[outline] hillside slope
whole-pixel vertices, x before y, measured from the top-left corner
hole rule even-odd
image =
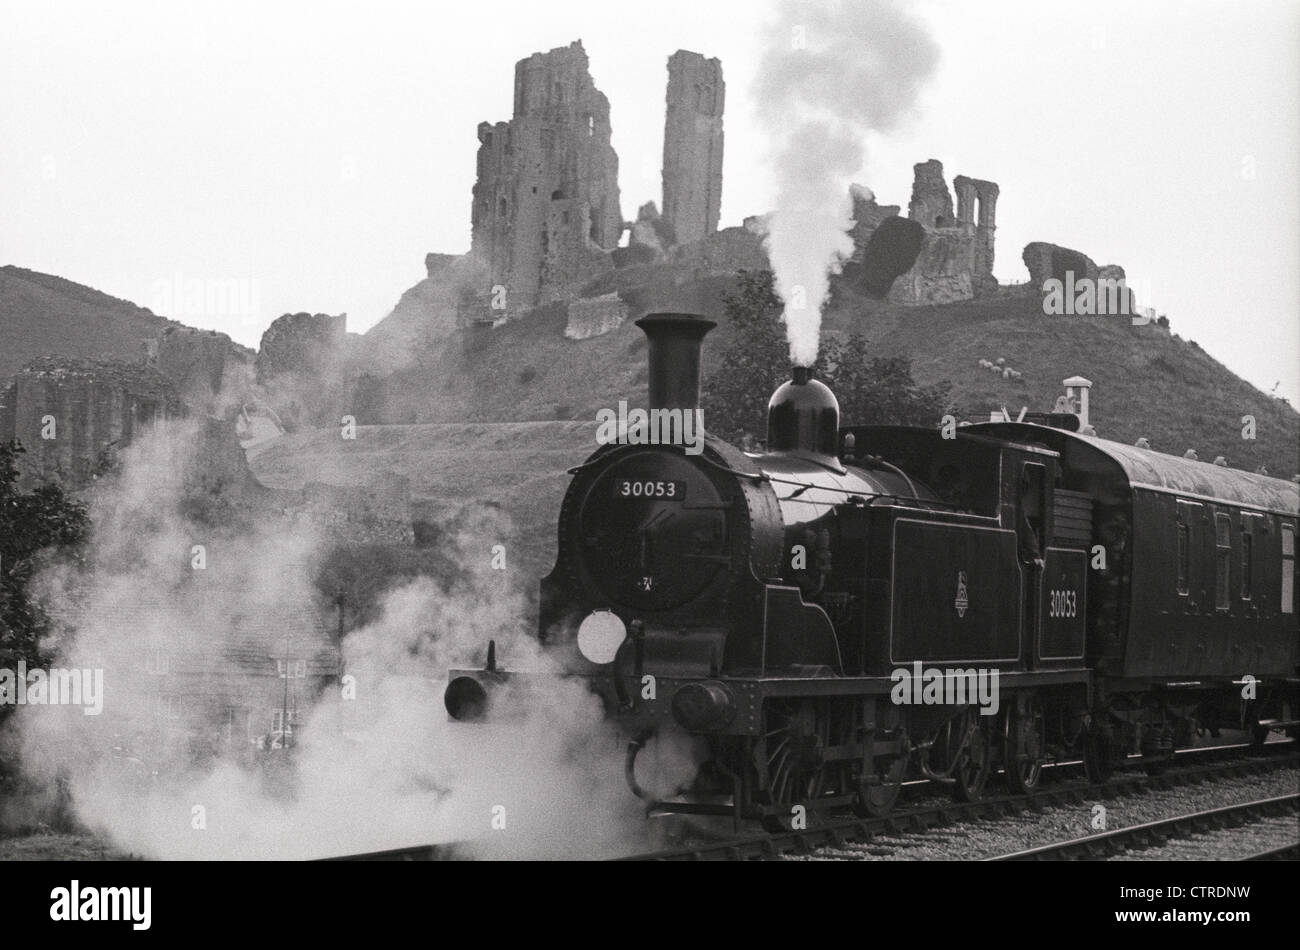
[[[950,382],[959,417],[983,421],[994,408],[1048,410],[1062,392],[1061,380],[1077,374],[1092,379],[1091,419],[1101,436],[1130,443],[1145,435],[1156,450],[1179,454],[1193,447],[1205,462],[1223,454],[1231,466],[1253,471],[1263,463],[1272,474],[1286,478],[1299,471],[1300,417],[1289,405],[1252,387],[1195,345],[1157,326],[1134,327],[1127,317],[1051,317],[1043,315],[1040,298],[1025,286],[1004,288],[998,295],[943,306],[903,307],[840,292],[823,326],[826,334],[864,333],[880,355],[910,357],[918,383]],[[483,421],[593,420],[598,409],[645,397],[645,338],[631,320],[603,336],[580,341],[564,339],[564,307],[552,306],[498,327],[460,330],[412,355],[406,367],[381,381],[382,416],[387,421],[431,423]],[[717,278],[675,288],[675,296],[697,301],[696,309],[721,323],[705,341],[704,372],[707,378],[734,333],[722,316],[721,295],[734,282]],[[622,290],[634,317],[663,306],[661,293],[642,293],[633,288]],[[1000,359],[1023,374],[1019,381],[1006,380],[978,366],[979,359]],[[1242,416],[1255,418],[1256,439],[1242,439]]]
[[[299,431],[249,451],[249,462],[254,475],[267,487],[297,489],[314,480],[341,485],[362,485],[372,480],[376,472],[389,471],[410,478],[414,519],[435,524],[449,524],[466,506],[489,505],[503,511],[502,537],[482,538],[484,552],[497,542],[508,545],[508,563],[532,583],[549,571],[555,558],[556,517],[568,479],[566,470],[580,463],[597,447],[595,422],[360,426],[354,440],[342,440],[336,428]]]
[[[1102,437],[1129,443],[1145,435],[1157,451],[1180,455],[1192,447],[1204,462],[1223,454],[1231,467],[1253,471],[1263,463],[1272,475],[1287,478],[1300,471],[1300,413],[1244,381],[1195,344],[1157,326],[1133,326],[1127,317],[1043,316],[1040,297],[1026,287],[1008,288],[998,296],[952,305],[909,309],[885,308],[860,318],[841,313],[829,322],[838,331],[856,322],[885,355],[910,355],[918,382],[951,381],[956,404],[967,418],[986,418],[989,410],[1003,405],[1014,415],[1022,408],[1051,409],[1064,379],[1077,374],[1092,380],[1090,419]],[[978,366],[979,359],[1001,359],[1022,373],[1022,380],[1006,380]],[[1255,420],[1255,439],[1242,439],[1244,415]]]
[[[136,362],[143,354],[143,343],[168,327],[183,325],[130,303],[68,280],[9,265],[0,267],[0,365],[0,381],[6,380],[34,357],[49,355],[83,358],[109,358]]]

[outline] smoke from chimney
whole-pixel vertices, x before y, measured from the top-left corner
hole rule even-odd
[[[775,277],[775,289],[785,303],[784,317],[794,365],[811,366],[817,357],[822,306],[829,291],[829,277],[851,253],[852,203],[848,188],[865,158],[864,137],[868,131],[887,132],[911,111],[920,91],[938,63],[938,49],[928,32],[893,0],[802,2],[783,0],[763,36],[764,51],[754,90],[760,119],[773,146],[771,160],[777,185],[776,208],[771,217],[766,242]]]

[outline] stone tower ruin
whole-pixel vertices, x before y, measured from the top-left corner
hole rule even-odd
[[[973,270],[977,279],[991,278],[994,258],[994,239],[996,228],[996,204],[1000,189],[996,183],[958,175],[953,182],[957,195],[957,216],[960,223],[969,228],[974,228],[976,237],[973,258]]]
[[[993,182],[957,176],[953,183],[957,194],[956,211],[940,162],[932,159],[914,165],[914,182],[909,207],[909,218],[924,228],[921,249],[911,269],[896,279],[889,293],[890,301],[911,305],[955,302],[996,291],[998,285],[993,273],[996,209],[999,187]]]
[[[680,245],[700,240],[716,232],[719,221],[722,187],[724,83],[719,59],[707,59],[699,53],[679,50],[669,58],[663,165],[663,217]]]
[[[472,253],[488,267],[489,287],[505,287],[505,316],[564,297],[567,288],[609,268],[607,251],[617,247],[623,228],[617,179],[618,158],[611,144],[609,99],[594,86],[581,40],[571,45],[532,55],[516,64],[513,117],[509,122],[481,123],[478,128],[477,180],[472,193]]]

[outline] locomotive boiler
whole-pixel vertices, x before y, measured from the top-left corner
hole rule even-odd
[[[538,638],[568,676],[584,678],[626,735],[628,785],[640,795],[635,758],[649,738],[676,729],[707,749],[693,785],[655,807],[671,811],[722,814],[788,828],[793,815],[848,808],[865,815],[889,811],[909,775],[948,782],[959,799],[976,799],[999,766],[1013,789],[1032,790],[1048,758],[1080,753],[1094,776],[1105,774],[1130,751],[1156,770],[1199,728],[1243,725],[1258,732],[1295,726],[1298,688],[1294,576],[1297,486],[1083,436],[1073,414],[1045,414],[1030,422],[939,428],[841,425],[836,396],[803,367],[769,399],[766,450],[747,453],[709,434],[701,445],[605,444],[574,470],[559,513],[556,565],[541,584]],[[687,314],[653,314],[636,322],[649,338],[649,416],[663,421],[698,412],[701,345],[713,322]],[[491,656],[486,669],[452,671],[444,699],[450,715],[463,721],[489,716],[511,682],[530,674],[502,671]]]

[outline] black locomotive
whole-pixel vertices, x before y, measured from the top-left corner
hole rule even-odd
[[[1081,755],[1093,776],[1105,775],[1131,752],[1156,771],[1201,728],[1295,729],[1300,688],[1295,559],[1300,492],[1293,483],[1159,454],[1080,434],[1078,416],[1067,413],[944,429],[840,426],[837,400],[828,388],[798,368],[770,400],[767,450],[754,455],[708,435],[697,455],[680,445],[604,445],[575,470],[560,512],[557,563],[541,584],[539,637],[570,675],[584,677],[628,735],[628,783],[639,793],[634,760],[646,739],[665,729],[683,730],[707,743],[707,759],[692,787],[664,809],[734,815],[788,828],[794,814],[840,806],[875,815],[893,807],[904,779],[917,775],[949,781],[958,798],[975,799],[999,765],[1015,790],[1032,789],[1047,758]],[[650,409],[692,411],[698,406],[701,340],[714,323],[688,314],[654,314],[637,322],[649,338]],[[487,716],[504,685],[521,674],[498,671],[493,657],[485,670],[453,670],[444,701],[458,720]]]

